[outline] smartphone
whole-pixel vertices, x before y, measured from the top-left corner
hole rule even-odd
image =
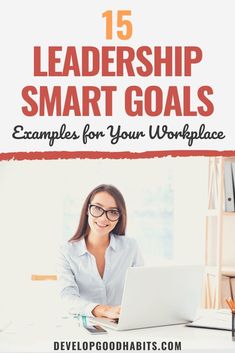
[[[100,326],[98,325],[91,325],[87,326],[83,326],[83,328],[89,332],[91,334],[103,334],[108,333],[107,331]]]

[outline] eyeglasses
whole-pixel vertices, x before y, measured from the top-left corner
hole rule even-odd
[[[89,207],[89,211],[92,216],[96,218],[100,217],[105,213],[108,220],[112,221],[112,222],[117,220],[119,219],[121,215],[118,209],[116,209],[104,210],[102,207],[95,205],[90,204]]]

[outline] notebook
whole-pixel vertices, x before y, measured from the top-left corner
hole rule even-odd
[[[206,328],[213,329],[226,330],[231,331],[232,329],[232,318],[231,311],[229,310],[222,309],[220,310],[205,310],[199,317],[199,318],[191,323],[189,323],[185,326],[191,327]]]

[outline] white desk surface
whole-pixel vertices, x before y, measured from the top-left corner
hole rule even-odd
[[[15,318],[10,326],[0,333],[0,353],[18,352],[31,353],[38,352],[42,353],[47,352],[55,352],[53,346],[53,341],[94,341],[156,341],[160,343],[164,341],[180,341],[182,345],[182,352],[206,352],[209,350],[223,353],[226,352],[235,352],[235,343],[231,338],[231,332],[219,330],[194,328],[186,327],[183,325],[178,325],[126,331],[120,331],[108,330],[108,334],[102,335],[92,335],[86,332],[79,324],[78,320],[71,317],[67,318],[59,316],[57,318],[52,315],[47,317],[37,315],[37,317],[19,317]],[[63,352],[69,352],[64,349]]]

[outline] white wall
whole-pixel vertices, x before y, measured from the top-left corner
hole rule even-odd
[[[179,263],[198,264],[204,264],[205,228],[205,215],[207,203],[208,173],[208,159],[204,157],[193,158],[177,158],[175,161],[175,179],[174,198],[175,202],[174,209],[175,213],[174,222],[175,222],[174,245],[175,261]]]

